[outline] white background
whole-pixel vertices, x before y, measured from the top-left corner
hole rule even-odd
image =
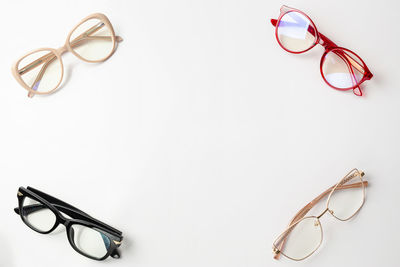
[[[0,267],[40,266],[183,266],[322,266],[396,266],[399,249],[399,164],[400,135],[399,18],[399,1],[266,1],[225,0],[69,1],[3,1],[0,13],[1,34],[0,147]],[[62,88],[51,96],[27,98],[27,93],[13,78],[10,72],[11,64],[28,51],[41,47],[60,47],[68,33],[82,18],[94,12],[105,13],[124,40],[110,59],[101,64],[88,64],[67,53],[63,57],[66,72]],[[125,238],[120,250],[123,257],[119,260],[110,259],[100,263],[80,256],[69,245],[64,231],[49,235],[41,235],[27,228],[13,211],[17,203],[17,187],[32,185],[68,202],[123,231]],[[297,211],[354,167],[364,170],[369,184],[365,206],[350,222],[341,222],[330,216],[323,216],[324,240],[320,249],[306,261],[297,263],[283,258],[278,262],[272,259],[271,245]],[[315,22],[319,30],[338,44],[353,50],[363,58],[374,74],[373,80],[363,83],[364,97],[334,90],[324,83],[319,72],[319,61],[324,49],[320,45],[304,55],[293,55],[282,50],[277,43],[269,19],[278,17],[280,5],[285,4],[304,10]]]

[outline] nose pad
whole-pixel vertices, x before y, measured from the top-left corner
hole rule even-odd
[[[59,223],[67,227],[68,223],[68,221],[61,215],[59,219]]]

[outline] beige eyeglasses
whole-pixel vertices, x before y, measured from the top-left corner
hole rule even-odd
[[[120,36],[116,36],[113,28],[108,18],[104,14],[96,13],[85,18],[69,32],[65,45],[57,49],[49,48],[41,48],[28,53],[19,59],[12,67],[12,74],[20,85],[29,91],[28,97],[32,97],[36,94],[49,94],[55,91],[62,82],[64,71],[61,55],[68,51],[72,53],[80,59],[84,61],[93,63],[105,61],[112,55],[116,47],[116,42],[120,42],[123,40]]]
[[[279,259],[281,254],[290,259],[297,261],[303,260],[311,255],[318,249],[322,242],[323,236],[323,232],[319,218],[323,216],[327,211],[337,219],[342,221],[346,221],[353,217],[363,206],[365,199],[365,188],[369,183],[363,180],[364,172],[353,169],[342,179],[336,184],[329,188],[310,202],[297,213],[291,221],[288,228],[277,238],[273,244],[274,259]],[[326,209],[318,216],[305,216],[319,201],[328,195],[329,194],[326,205]]]

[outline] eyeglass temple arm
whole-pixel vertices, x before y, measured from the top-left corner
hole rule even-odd
[[[87,216],[85,216],[82,214],[76,211],[69,209],[69,208],[52,203],[53,206],[57,208],[61,212],[66,214],[72,218],[77,219],[81,219],[86,220]],[[23,209],[24,215],[28,215],[40,210],[44,209],[48,209],[46,205],[39,203],[40,204],[35,204],[27,205],[23,206]],[[17,208],[14,208],[15,213],[20,214],[20,210],[17,206]]]
[[[85,40],[96,39],[109,39],[112,37],[108,36],[93,36],[91,35],[99,30],[106,25],[102,22],[99,22],[99,23],[95,25],[90,28],[85,32],[81,34],[75,38],[70,42],[71,46],[71,47],[75,47],[77,45],[81,42]],[[118,42],[122,42],[123,40],[124,39],[120,36],[115,36],[115,40]]]
[[[332,189],[337,185],[335,184],[326,190],[315,198],[300,210],[299,210],[289,223],[289,226],[293,224],[303,218],[317,203],[332,191]],[[336,190],[349,189],[354,188],[358,188],[362,186],[368,186],[368,181],[365,181],[351,184],[343,185],[343,182],[344,183],[353,178],[355,177],[350,175],[347,179],[342,182],[342,184],[336,187]],[[274,259],[278,260],[280,257],[280,251],[282,251],[284,245],[287,237],[290,232],[289,230],[282,239],[284,239],[282,241],[277,248],[277,251],[275,252]]]
[[[364,76],[364,72],[367,80],[372,79],[373,75],[367,67],[364,70],[364,66],[363,66],[351,57],[346,51],[340,50],[334,50],[333,53],[334,53],[342,59],[346,64],[350,74],[351,74],[351,77],[353,85],[356,85],[358,82],[353,68],[354,68],[360,73]],[[330,47],[337,47],[337,45],[332,41],[324,35],[321,33],[319,33],[320,37],[323,41],[322,45],[325,47],[329,46]],[[363,94],[360,86],[359,85],[354,88],[353,89],[353,93],[358,96],[362,96]]]
[[[18,70],[19,75],[22,75],[28,72],[37,67],[42,63],[43,63],[43,65],[31,88],[31,89],[35,90],[34,88],[39,86],[40,82],[41,79],[48,65],[55,57],[53,53],[48,53],[30,63],[22,68]],[[34,93],[30,92],[29,91],[28,96],[29,97],[33,97]]]
[[[26,212],[26,214],[29,214],[42,209],[45,207],[43,204],[34,204],[30,205],[24,206],[24,212]],[[14,208],[14,212],[19,215],[20,215],[20,211],[19,207],[15,207],[17,208]]]
[[[364,69],[355,61],[354,61],[352,57],[345,52],[344,51],[340,51],[334,50],[333,53],[334,53],[344,61],[347,67],[350,74],[353,85],[355,85],[358,83],[353,67],[355,67],[359,72],[363,74],[364,73]],[[353,89],[353,93],[358,96],[362,96],[363,94],[361,89],[359,85],[354,88]],[[357,68],[358,65],[361,68]],[[357,89],[358,91],[355,90]]]
[[[109,225],[94,218],[88,214],[77,208],[67,203],[47,194],[36,189],[31,187],[27,187],[27,189],[33,192],[46,200],[55,206],[63,212],[67,214],[73,218],[87,220],[99,225],[114,232],[119,235],[122,235],[122,232]]]
[[[53,62],[56,58],[57,57],[53,55],[53,56],[47,58],[45,62],[42,66],[36,78],[31,87],[31,89],[36,91],[38,88],[40,84],[42,78],[46,70],[52,61]],[[28,91],[28,97],[32,98],[34,95],[34,93],[30,91],[29,93]]]
[[[372,74],[367,67],[365,70],[364,67],[350,56],[346,51],[340,50],[334,50],[333,52],[341,58],[343,59],[343,60],[346,64],[351,75],[352,81],[355,86],[358,82],[355,75],[353,68],[357,69],[363,76],[365,71],[367,79],[371,79],[373,75]],[[337,45],[327,37],[323,34],[319,32],[319,35],[322,41],[323,41],[322,45],[325,47],[337,47]],[[362,96],[362,91],[359,85],[357,87],[353,89],[354,94],[358,96]],[[356,89],[358,89],[358,94],[356,93]]]

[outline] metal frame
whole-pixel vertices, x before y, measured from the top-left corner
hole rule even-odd
[[[356,215],[365,203],[365,187],[368,186],[368,182],[363,180],[364,172],[360,172],[358,169],[353,169],[348,173],[336,184],[332,186],[319,195],[310,202],[305,206],[294,216],[289,224],[289,227],[281,234],[278,237],[273,243],[272,247],[274,255],[274,259],[278,260],[281,254],[282,255],[292,260],[299,261],[303,260],[307,258],[313,254],[320,246],[322,242],[323,238],[323,230],[319,219],[327,212],[331,214],[335,218],[342,221],[346,221],[350,219]],[[291,257],[287,255],[282,251],[288,236],[294,227],[303,220],[307,219],[310,218],[314,218],[317,220],[321,230],[321,238],[320,242],[316,248],[310,253],[302,258],[297,259]],[[363,198],[362,202],[360,206],[350,217],[344,219],[336,217],[333,212],[329,207],[330,200],[333,193],[338,190],[342,190],[354,188],[359,188],[361,187],[363,191]],[[317,203],[327,195],[328,197],[326,204],[326,209],[322,213],[317,216],[305,216]],[[345,184],[349,181],[354,178],[359,178],[360,182]],[[279,245],[275,244],[279,243]]]

